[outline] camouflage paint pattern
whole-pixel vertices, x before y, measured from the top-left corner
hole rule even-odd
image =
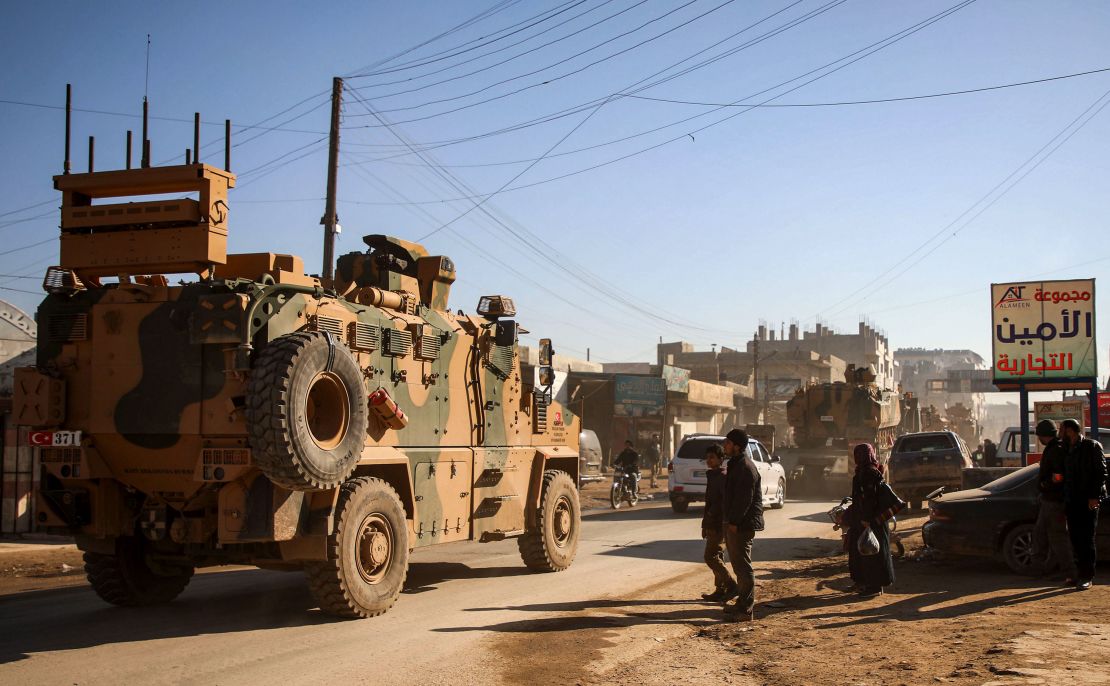
[[[802,448],[824,447],[828,439],[843,439],[849,442],[869,442],[881,448],[892,445],[902,418],[900,395],[895,392],[879,388],[874,382],[874,377],[850,366],[844,382],[810,384],[798,390],[787,404],[787,419],[793,430],[795,444]]]
[[[532,529],[544,469],[561,468],[577,481],[579,420],[557,404],[547,406],[545,422],[533,379],[523,377],[514,327],[497,318],[451,312],[448,307],[455,266],[447,257],[429,255],[422,246],[387,236],[366,236],[369,251],[340,256],[333,283],[306,275],[300,258],[266,253],[227,256],[212,263],[197,282],[174,285],[133,258],[116,284],[100,284],[104,265],[86,274],[63,263],[59,269],[83,285],[49,293],[37,312],[40,336],[36,367],[19,370],[25,389],[47,382],[61,389],[58,401],[17,390],[15,405],[36,429],[81,431],[80,446],[42,448],[47,475],[39,518],[44,529],[73,532],[84,549],[107,550],[114,537],[152,531],[165,552],[189,555],[198,563],[323,559],[338,489],[290,492],[270,482],[252,462],[245,408],[251,361],[274,340],[297,331],[327,331],[351,352],[363,376],[362,398],[383,387],[410,419],[404,429],[392,430],[372,414],[355,474],[382,477],[399,492],[409,521],[411,547],[465,539],[492,540]],[[80,176],[134,196],[153,192],[133,170],[112,186],[109,171]],[[141,238],[149,227],[114,226],[112,242],[125,230]],[[76,198],[83,187],[71,179],[63,182]],[[84,243],[96,248],[95,231]]]

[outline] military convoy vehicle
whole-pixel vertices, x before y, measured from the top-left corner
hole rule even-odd
[[[787,404],[787,417],[794,434],[794,443],[801,448],[816,448],[826,446],[828,442],[850,443],[869,442],[875,445],[889,448],[893,443],[902,420],[902,400],[897,392],[879,388],[875,383],[876,376],[872,370],[849,365],[843,382],[811,384],[799,389]]]
[[[780,448],[777,452],[798,492],[813,495],[837,495],[849,489],[854,468],[850,450],[856,443],[871,442],[881,454],[889,451],[906,418],[904,407],[917,404],[915,400],[908,403],[897,392],[878,388],[873,370],[849,365],[843,382],[810,384],[800,389],[787,403],[787,418],[793,433],[794,448]]]
[[[183,591],[197,567],[230,563],[303,570],[322,610],[341,616],[370,617],[390,609],[404,585],[411,549],[438,543],[516,539],[524,564],[537,571],[563,571],[575,557],[580,533],[578,419],[551,399],[551,344],[542,340],[537,379],[522,376],[514,302],[505,296],[482,297],[474,315],[448,309],[456,265],[416,244],[381,234],[364,237],[368,250],[339,256],[332,280],[306,275],[301,258],[280,253],[227,254],[230,192],[237,178],[227,170],[189,160],[181,166],[131,167],[94,172],[90,171],[53,177],[61,194],[60,263],[46,271],[36,364],[16,370],[14,416],[41,451],[42,477],[36,517],[42,530],[75,534],[91,587],[109,604],[143,605],[170,601]],[[169,274],[193,276],[172,284]]]

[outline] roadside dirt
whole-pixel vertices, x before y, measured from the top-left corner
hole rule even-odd
[[[584,485],[580,490],[580,503],[582,511],[602,509],[611,509],[610,498],[610,491],[612,484],[612,474],[608,473],[602,481]],[[650,484],[650,474],[643,469],[640,484],[640,495],[642,500],[648,502],[664,502],[668,501],[667,477],[665,471],[657,480],[657,486],[653,489]],[[628,507],[627,503],[622,504],[622,509]]]
[[[764,686],[879,684],[886,686],[939,683],[999,686],[1054,683],[1110,685],[1110,586],[1101,585],[1083,593],[1063,588],[1047,579],[1017,578],[995,562],[984,560],[914,560],[921,548],[919,529],[923,517],[904,523],[901,534],[910,554],[896,564],[897,583],[881,597],[863,600],[850,592],[845,559],[835,538],[811,540],[791,559],[757,564],[758,602],[755,623],[726,622],[719,607],[696,600],[709,587],[709,572],[698,569],[620,598],[608,598],[575,607],[550,607],[555,616],[520,623],[519,632],[502,638],[496,644],[506,683],[625,684],[639,686],[681,684],[756,684]]]
[[[74,545],[65,543],[46,544],[5,540],[0,543],[0,596],[27,591],[73,584],[84,583],[83,561],[81,554]]]

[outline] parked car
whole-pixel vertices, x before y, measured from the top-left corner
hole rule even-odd
[[[978,488],[944,494],[929,502],[930,516],[922,531],[926,546],[945,553],[1001,558],[1010,569],[1018,574],[1035,575],[1048,571],[1035,558],[1033,552],[1033,531],[1038,512],[1038,465],[1030,465]],[[1096,542],[1100,560],[1110,559],[1110,517],[1099,517]],[[1109,498],[1102,501],[1102,509],[1110,507]]]
[[[602,473],[602,454],[599,440],[594,430],[582,430],[579,435],[579,457],[580,461],[579,478],[579,487],[588,483],[598,482],[605,479]]]
[[[668,489],[672,510],[676,513],[686,512],[691,502],[704,502],[706,483],[705,450],[712,444],[722,445],[726,437],[720,435],[692,434],[683,438],[674,457],[668,465]],[[777,456],[769,454],[763,444],[754,439],[749,439],[748,452],[760,473],[764,505],[774,508],[781,508],[785,501],[785,472]]]
[[[970,452],[962,439],[953,431],[904,434],[896,440],[888,462],[889,482],[894,489],[909,505],[910,509],[919,509],[926,496],[939,488],[956,491],[962,487],[962,470],[973,466]]]

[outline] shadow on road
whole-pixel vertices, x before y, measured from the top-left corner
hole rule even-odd
[[[598,554],[604,555],[684,562],[701,562],[704,550],[704,543],[695,533],[688,539],[675,539],[625,544],[614,542],[605,544],[609,547]],[[800,537],[788,538],[756,537],[753,546],[753,556],[758,571],[759,563],[800,559],[810,559],[827,555],[838,544],[825,539]]]
[[[414,594],[434,590],[438,584],[452,580],[465,579],[498,578],[535,573],[523,565],[508,567],[471,567],[463,563],[453,562],[410,562],[407,579],[403,593]]]
[[[649,600],[599,599],[559,603],[543,603],[498,607],[470,608],[469,612],[504,611],[515,611],[539,613],[562,612],[584,613],[571,616],[545,617],[517,620],[481,626],[436,628],[432,631],[444,633],[483,631],[518,633],[537,633],[579,631],[597,629],[612,629],[649,624],[678,624],[700,626],[720,623],[721,617],[721,606],[716,603],[707,603],[699,607],[692,607],[692,600]],[[681,606],[682,609],[667,610],[667,606]],[[590,614],[599,611],[607,613],[602,615]]]
[[[5,597],[0,604],[0,664],[16,661],[37,653],[82,649],[100,645],[121,643],[329,623],[337,620],[316,610],[302,575],[260,570],[239,570],[198,575],[178,600],[166,605],[151,607],[123,608],[106,605],[87,587],[45,590]]]

